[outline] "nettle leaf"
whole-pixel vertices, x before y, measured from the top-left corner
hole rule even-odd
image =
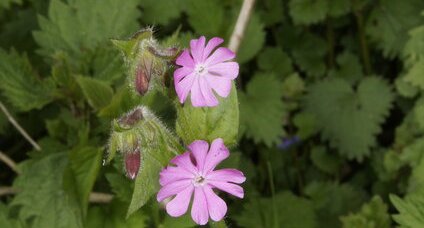
[[[89,228],[100,228],[98,227],[107,228],[143,228],[148,227],[147,222],[149,218],[147,214],[141,211],[135,213],[127,218],[125,213],[126,205],[117,201],[113,201],[107,205],[102,207],[98,206],[94,206],[89,208],[87,218],[84,227]]]
[[[186,0],[173,0],[163,1],[149,0],[145,0],[140,3],[143,10],[142,15],[142,19],[143,23],[152,24],[167,25],[171,21],[177,19],[185,8],[191,4]]]
[[[386,57],[390,57],[392,58],[400,54],[403,49],[408,38],[408,31],[418,25],[424,22],[424,18],[419,16],[424,8],[424,1],[418,0],[405,1],[389,0],[385,0],[379,2],[377,7],[374,7],[372,12],[367,21],[366,32],[375,43],[375,45],[381,49]]]
[[[277,47],[266,47],[259,55],[257,59],[257,62],[259,69],[266,71],[271,71],[276,73],[279,78],[283,78],[287,76],[293,71],[291,59],[288,56],[281,48]]]
[[[310,200],[293,195],[291,192],[282,192],[277,194],[272,198],[266,198],[252,197],[250,201],[244,204],[244,209],[241,214],[235,216],[235,219],[238,224],[243,227],[255,227],[259,228],[278,227],[305,228],[310,228],[317,227],[316,216],[313,209],[313,205]]]
[[[310,157],[314,165],[320,170],[324,172],[329,174],[333,174],[333,175],[338,173],[341,167],[342,163],[341,159],[339,157],[329,153],[325,148],[326,147],[320,147],[318,146],[312,149]]]
[[[339,77],[343,78],[347,80],[351,83],[355,83],[363,77],[363,73],[362,66],[358,57],[358,56],[346,51],[341,54],[337,56],[336,63],[337,61],[338,68],[336,69],[331,70],[329,73],[330,76]]]
[[[2,10],[8,9],[10,8],[12,4],[22,4],[22,0],[4,0],[0,1],[0,13],[1,11]]]
[[[0,49],[0,88],[9,101],[20,111],[28,111],[32,109],[39,109],[53,100],[53,92],[55,88],[53,81],[49,78],[42,80],[38,78],[26,56],[20,56],[15,50],[8,53]]]
[[[290,0],[289,5],[289,12],[295,24],[301,25],[305,25],[314,24],[324,20],[327,14],[329,6],[333,2],[329,3],[327,0]]]
[[[24,220],[33,227],[38,227],[77,228],[82,227],[82,213],[77,204],[76,200],[68,195],[63,188],[63,176],[67,163],[67,153],[56,153],[52,154],[48,154],[42,157],[25,161],[21,166],[22,174],[15,179],[14,187],[21,190],[13,200],[11,205],[19,206],[19,217]]]
[[[92,49],[99,43],[108,41],[110,38],[123,36],[128,34],[137,29],[137,20],[139,13],[137,6],[139,1],[135,0],[131,0],[120,2],[112,0],[97,0],[93,1],[77,0],[68,0],[65,2],[58,0],[54,0],[50,2],[48,13],[48,18],[41,16],[38,18],[40,30],[33,33],[34,38],[41,48],[40,53],[50,56],[62,51],[67,53],[75,57],[81,56],[84,51]]]
[[[88,206],[88,202],[90,193],[93,187],[100,169],[102,161],[102,157],[103,153],[101,148],[91,147],[84,147],[80,148],[77,148],[71,151],[69,155],[69,165],[65,175],[65,186],[68,192],[74,193],[79,202],[84,214],[86,213]]]
[[[16,219],[12,218],[9,216],[10,210],[7,206],[2,203],[0,203],[0,227],[5,228],[23,228],[24,223]]]
[[[340,218],[342,222],[344,228],[355,228],[359,227],[366,228],[391,228],[391,221],[390,216],[388,213],[388,207],[379,196],[374,196],[371,201],[367,203],[362,206],[360,211],[354,214],[350,213],[349,215],[343,216]]]
[[[350,12],[351,8],[351,1],[349,0],[338,0],[336,1],[326,0],[329,1],[328,6],[328,15],[334,17],[338,17],[346,14]]]
[[[282,1],[278,0],[264,0],[262,5],[265,9],[264,10],[259,12],[261,16],[262,21],[268,26],[271,26],[280,22],[283,21],[285,16],[284,11],[284,5]]]
[[[241,125],[244,125],[245,130],[244,134],[248,137],[253,139],[256,143],[263,142],[269,147],[279,142],[281,138],[285,133],[283,127],[283,118],[285,114],[284,105],[282,99],[283,92],[281,86],[282,84],[274,75],[262,73],[254,76],[249,82],[246,87],[246,92],[239,91],[240,103],[240,115]]]
[[[370,149],[375,143],[375,135],[380,132],[380,125],[388,114],[393,100],[393,95],[389,86],[383,81],[376,77],[368,77],[361,80],[356,91],[344,80],[336,78],[332,78],[316,83],[309,88],[309,93],[306,97],[306,103],[305,110],[310,113],[314,114],[322,133],[323,138],[330,141],[331,146],[336,147],[340,153],[351,159],[356,159],[360,161],[370,153]]]
[[[223,33],[222,29],[225,27],[225,12],[223,6],[218,1],[210,0],[196,1],[198,0],[190,0],[187,7],[188,21],[193,29],[195,30],[197,34],[200,34],[212,37]]]
[[[404,51],[403,52],[406,57],[408,57],[408,60],[414,62],[420,59],[424,58],[424,25],[415,28],[408,33],[410,37],[405,45]]]
[[[134,189],[133,182],[131,182],[128,178],[121,174],[115,173],[108,173],[105,175],[116,197],[118,197],[121,201],[125,202],[129,202],[131,201],[132,193],[132,189]]]
[[[394,220],[403,228],[407,228],[424,227],[424,191],[420,189],[420,191],[413,194],[409,194],[403,199],[402,199],[395,195],[390,195],[390,199],[400,214],[393,215]]]
[[[247,62],[256,56],[256,55],[262,48],[265,42],[265,38],[266,34],[265,33],[264,26],[260,20],[259,15],[253,14],[250,19],[243,38],[240,45],[237,55],[237,60],[239,63],[243,63]]]
[[[110,102],[113,96],[113,91],[111,87],[104,82],[103,81],[92,78],[80,76],[78,78],[77,76],[77,81],[82,90],[82,91],[90,106],[97,110],[107,106]]]
[[[215,107],[194,107],[189,103],[187,102],[183,105],[177,105],[177,110],[176,131],[178,135],[183,141],[185,145],[188,145],[195,140],[202,139],[211,142],[217,138],[222,138],[226,146],[230,146],[235,145],[237,141],[239,121],[239,111],[237,93],[235,85],[233,83],[230,95],[226,98],[217,97],[220,103]]]
[[[362,204],[365,200],[365,193],[361,191],[356,189],[348,184],[340,184],[332,182],[311,182],[304,190],[305,194],[311,199],[319,221],[319,227],[340,227],[341,225],[338,217],[352,211],[359,209]]]
[[[295,42],[292,53],[296,63],[299,67],[309,75],[314,76],[319,76],[324,74],[326,69],[325,61],[324,61],[327,50],[325,41],[320,37],[310,33],[306,33],[298,37],[299,42]]]
[[[415,86],[421,89],[422,90],[424,90],[424,76],[423,78],[424,72],[424,59],[422,59],[409,68],[408,71],[405,76],[404,80]]]

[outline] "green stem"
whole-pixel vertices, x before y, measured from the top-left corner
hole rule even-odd
[[[367,75],[371,74],[372,70],[371,65],[368,46],[365,32],[364,27],[364,23],[362,14],[359,9],[354,9],[354,13],[357,25],[358,30],[358,34],[361,48],[361,53],[364,66],[365,74]]]
[[[273,174],[271,164],[268,160],[267,162],[267,169],[269,177],[270,186],[271,190],[272,198],[273,218],[274,226],[276,228],[280,227],[279,224],[277,217],[277,211],[275,201],[275,188]]]

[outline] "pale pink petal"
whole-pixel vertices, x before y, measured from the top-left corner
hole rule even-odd
[[[230,79],[234,79],[238,76],[239,72],[239,66],[237,62],[222,62],[224,63],[219,63],[212,66],[210,66],[207,68],[209,73],[213,75],[221,76]]]
[[[178,217],[186,213],[187,210],[189,205],[192,193],[194,189],[195,188],[191,185],[185,189],[177,194],[176,197],[166,204],[166,210],[169,215],[173,217]]]
[[[206,141],[202,140],[197,140],[193,142],[188,146],[188,147],[194,156],[196,160],[198,170],[201,171],[203,171],[204,164],[209,147],[209,145]]]
[[[182,66],[191,67],[189,68],[194,68],[194,61],[190,54],[188,50],[184,50],[176,60],[176,64]]]
[[[238,170],[234,169],[221,169],[219,170],[212,171],[207,175],[207,179],[213,181],[217,181],[228,182],[239,183],[237,184],[243,183],[246,179],[246,178],[242,172]]]
[[[196,76],[193,74],[191,74],[186,76],[180,81],[174,80],[175,89],[181,103],[185,103],[184,102],[186,99],[192,88],[193,84],[196,80]]]
[[[223,39],[218,37],[215,37],[211,39],[210,40],[207,44],[204,50],[203,54],[202,63],[210,55],[212,51],[224,41]]]
[[[191,212],[192,219],[198,224],[201,225],[205,225],[208,221],[209,217],[207,201],[202,187],[196,187],[194,191],[194,197]]]
[[[208,184],[221,190],[226,192],[239,198],[243,198],[244,196],[244,191],[242,187],[238,185],[226,182],[216,181],[212,181],[208,180]]]
[[[226,97],[230,94],[232,86],[231,80],[223,77],[211,75],[209,74],[205,76],[205,77],[208,82],[208,83],[217,94],[222,97]]]
[[[220,138],[216,138],[212,143],[208,154],[206,158],[205,166],[204,168],[206,172],[213,170],[218,164],[229,156],[229,151],[224,144],[223,140]]]
[[[200,107],[205,106],[207,105],[202,93],[201,90],[199,82],[199,78],[197,76],[196,79],[193,83],[191,89],[191,102],[194,107]]]
[[[197,173],[198,170],[197,169],[192,162],[190,157],[190,153],[188,152],[186,152],[182,154],[175,157],[170,161],[171,163],[176,165],[180,168],[184,169],[194,174]]]
[[[182,67],[177,69],[174,71],[174,81],[178,82],[182,80],[183,78],[192,73],[193,73],[194,70],[192,68],[186,67]]]
[[[235,58],[235,53],[233,52],[229,49],[224,47],[219,47],[214,53],[210,55],[210,57],[205,60],[204,64],[209,67],[214,65],[218,63],[224,62]]]
[[[159,181],[160,185],[163,186],[175,181],[180,180],[187,179],[191,179],[195,176],[192,173],[180,167],[176,167],[168,166],[168,167],[164,169],[160,172],[160,176]]]
[[[204,49],[205,47],[205,38],[206,37],[202,36],[198,39],[195,39],[190,41],[190,50],[194,60],[194,63],[198,63],[202,61]]]
[[[225,202],[218,196],[214,193],[211,187],[206,185],[203,188],[205,196],[206,196],[209,214],[212,220],[214,221],[218,221],[222,220],[225,215],[227,211],[227,206]]]
[[[160,202],[167,198],[177,194],[178,193],[182,191],[189,186],[193,185],[191,180],[180,180],[178,181],[172,182],[162,187],[159,191],[157,195],[157,201]]]
[[[199,81],[201,92],[205,101],[206,105],[207,106],[212,107],[218,105],[219,103],[213,92],[211,87],[208,83],[204,76],[200,76],[202,77],[199,77]]]

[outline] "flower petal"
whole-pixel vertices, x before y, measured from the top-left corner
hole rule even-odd
[[[202,187],[196,187],[194,191],[194,197],[191,212],[192,219],[198,224],[200,225],[204,225],[208,222],[209,216],[207,201]]]
[[[194,156],[196,160],[198,170],[202,172],[203,170],[204,165],[207,153],[209,148],[209,144],[206,141],[202,140],[197,140],[193,142],[188,146],[188,147]]]
[[[230,79],[234,79],[238,76],[239,72],[239,66],[237,62],[222,62],[208,67],[208,72],[213,75],[221,76]]]
[[[216,138],[212,143],[210,147],[209,152],[206,158],[205,167],[204,166],[205,172],[207,172],[213,170],[218,164],[229,156],[229,151],[224,144],[223,140],[220,138]]]
[[[192,184],[191,180],[180,180],[178,181],[172,182],[169,184],[162,187],[159,191],[157,195],[157,201],[160,202],[167,198],[177,194],[182,191],[189,186],[192,185]]]
[[[225,215],[227,211],[227,206],[224,200],[223,200],[218,196],[214,193],[211,187],[206,185],[203,188],[205,196],[206,196],[209,214],[212,220],[214,221],[218,221],[222,220]]]
[[[177,94],[179,98],[180,103],[184,103],[184,102],[186,99],[192,88],[193,84],[196,80],[196,76],[193,74],[192,74],[185,76],[181,81],[175,80],[174,79],[174,84],[176,91]]]
[[[185,189],[177,194],[176,197],[166,204],[166,210],[169,215],[173,217],[178,217],[182,215],[187,211],[190,201],[192,193],[194,189],[194,186],[190,186]]]
[[[182,66],[191,67],[189,68],[194,68],[194,61],[190,54],[188,50],[184,50],[176,60],[176,64]]]
[[[174,72],[174,81],[180,82],[183,78],[192,73],[193,73],[194,70],[192,68],[188,67],[183,67],[176,69]]]
[[[207,175],[207,179],[209,180],[216,181],[228,182],[239,183],[237,184],[243,183],[246,179],[246,178],[242,172],[238,170],[234,169],[221,169],[219,170],[212,171]]]
[[[219,48],[205,60],[204,64],[209,67],[214,65],[218,63],[224,62],[235,58],[235,53],[233,52],[229,49],[224,47],[221,47]]]
[[[186,152],[184,153],[175,157],[170,161],[171,163],[176,165],[180,168],[184,169],[194,174],[197,173],[198,170],[197,169],[192,162],[190,158],[190,153],[188,152]]]
[[[206,78],[204,76],[200,76],[202,77],[199,77],[199,81],[201,92],[205,101],[206,105],[207,106],[212,107],[218,105],[219,103],[213,92],[211,87],[208,83]]]
[[[244,196],[244,191],[242,187],[238,185],[226,182],[218,181],[213,181],[209,180],[208,183],[210,185],[228,193],[235,196],[239,198],[243,198]]]
[[[208,83],[217,94],[222,97],[226,97],[230,94],[232,86],[231,81],[232,80],[223,77],[211,75],[210,74],[205,77],[208,82]]]
[[[193,57],[194,61],[195,64],[201,62],[203,57],[203,54],[205,46],[205,38],[206,37],[202,36],[198,39],[195,39],[190,41],[190,50]]]
[[[201,91],[200,85],[199,82],[199,77],[196,77],[196,78],[192,85],[191,90],[191,102],[194,107],[199,107],[206,106],[206,102]]]
[[[161,186],[164,186],[172,182],[180,180],[189,179],[194,178],[194,174],[186,170],[179,167],[175,167],[169,166],[167,168],[163,169],[160,173],[160,175],[159,182]]]
[[[203,52],[203,56],[202,61],[206,60],[214,49],[224,41],[222,38],[218,37],[213,37],[207,44]]]

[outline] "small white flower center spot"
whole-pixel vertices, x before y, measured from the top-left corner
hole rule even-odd
[[[193,185],[196,186],[203,186],[206,182],[206,181],[205,177],[204,177],[200,175],[196,176],[193,180]]]
[[[198,75],[202,75],[206,73],[207,71],[206,67],[202,64],[197,64],[195,67],[195,71]]]

